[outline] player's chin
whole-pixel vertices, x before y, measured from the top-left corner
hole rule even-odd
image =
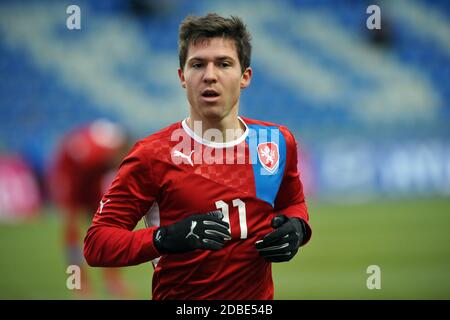
[[[206,105],[202,106],[202,114],[204,118],[211,120],[221,120],[223,117],[223,107],[220,105],[217,104],[213,105]]]

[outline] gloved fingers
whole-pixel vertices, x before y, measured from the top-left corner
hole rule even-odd
[[[215,217],[221,220],[223,219],[223,212],[220,210],[213,210],[215,211],[211,211],[207,213],[209,215],[213,217]]]
[[[289,252],[287,253],[276,255],[274,255],[263,257],[267,260],[271,262],[285,262],[291,260],[295,254],[296,253]]]
[[[257,249],[259,254],[265,258],[269,258],[272,259],[272,257],[283,259],[284,256],[288,256],[294,252],[294,255],[298,251],[299,245],[299,241],[298,236],[294,233],[286,235],[280,240],[272,243],[268,245],[262,240],[257,241],[255,244],[256,249]],[[287,261],[286,259],[282,261]]]
[[[255,245],[258,250],[263,250],[272,247],[278,247],[282,245],[287,244],[289,245],[289,235],[284,235],[282,238],[278,239],[269,243],[268,243],[262,239],[258,241],[255,242]]]
[[[230,240],[231,238],[231,237],[228,231],[226,233],[212,229],[207,229],[204,231],[206,235],[215,235],[221,238],[222,239],[226,240]]]
[[[212,230],[214,230],[225,234],[229,236],[230,237],[231,236],[229,230],[229,224],[223,221],[218,221],[220,222],[215,221],[205,220],[204,219],[203,224],[207,226],[207,229]]]
[[[277,242],[290,233],[294,232],[293,227],[289,224],[284,224],[284,225],[277,229],[276,229],[265,236],[262,240],[264,243],[264,245],[269,245],[275,242]]]
[[[192,219],[195,221],[201,222],[205,225],[215,225],[223,227],[223,228],[228,230],[230,228],[229,223],[222,220],[223,219],[223,215],[222,211],[218,210],[216,210],[210,212],[206,214],[200,214],[192,216]]]
[[[291,260],[297,253],[299,249],[291,249],[281,252],[271,252],[273,253],[266,252],[261,252],[260,254],[267,260],[271,262],[282,262]]]
[[[285,252],[275,252],[269,253],[267,252],[263,254],[260,255],[267,259],[269,259],[279,257],[283,257],[290,256],[292,253],[293,252],[289,250]]]
[[[283,254],[287,252],[289,252],[295,249],[291,242],[289,241],[281,241],[276,243],[268,246],[261,246],[259,243],[259,249],[257,246],[257,249],[260,255],[265,257],[267,256],[279,254]]]
[[[219,242],[212,239],[206,238],[205,237],[202,241],[201,249],[208,250],[219,250],[223,248],[224,244],[223,242]]]
[[[279,251],[285,248],[289,248],[289,243],[282,243],[282,244],[265,247],[258,249],[258,250],[262,255],[264,252],[268,252],[269,255],[272,252],[281,252]]]
[[[223,226],[227,228],[229,228],[229,226],[228,222],[226,222],[216,217],[211,216],[207,215],[203,215],[202,219],[204,223],[207,222],[214,222]]]
[[[206,239],[210,239],[215,241],[217,242],[224,243],[228,240],[222,236],[215,233],[207,232],[207,233],[205,232],[204,236],[202,238]],[[206,230],[209,231],[211,230]]]

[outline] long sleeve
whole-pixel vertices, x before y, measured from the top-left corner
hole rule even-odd
[[[275,201],[275,211],[280,214],[283,214],[289,217],[295,217],[303,219],[308,230],[307,235],[309,236],[304,240],[303,244],[306,244],[310,239],[312,232],[309,222],[309,217],[304,194],[303,187],[298,170],[297,144],[293,135],[286,128],[281,127],[282,132],[286,140],[287,150],[287,154],[286,167],[282,182]]]
[[[153,178],[150,164],[145,153],[145,146],[138,143],[124,160],[121,165],[117,175],[107,192],[102,199],[84,240],[84,255],[89,265],[101,267],[119,267],[139,264],[157,258],[159,254],[153,244],[153,233],[157,227],[152,227],[140,230],[133,231],[140,219],[144,216],[155,201],[158,193],[158,188]]]

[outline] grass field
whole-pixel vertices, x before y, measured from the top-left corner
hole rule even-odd
[[[309,204],[313,236],[311,241],[290,263],[274,264],[275,299],[450,299],[450,198],[392,201],[371,204],[341,205]],[[0,224],[0,299],[73,299],[77,297],[66,286],[67,275],[61,239],[60,218],[49,209],[42,218],[21,224]],[[136,267],[123,268],[123,273],[135,293],[135,299],[148,299],[150,295],[152,268],[150,262]],[[381,289],[369,290],[365,284],[369,275],[366,271],[369,265],[378,265],[381,270]],[[99,269],[89,269],[90,275],[93,279],[97,299],[111,299],[102,286]]]

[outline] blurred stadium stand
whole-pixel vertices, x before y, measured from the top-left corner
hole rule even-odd
[[[66,25],[66,3],[58,1],[1,1],[0,9],[0,153],[21,153],[39,176],[43,175],[59,138],[68,130],[82,123],[102,117],[123,123],[137,139],[186,117],[188,107],[177,77],[178,58],[177,49],[178,25],[185,15],[213,12],[243,16],[253,35],[253,61],[254,76],[251,87],[242,93],[241,115],[288,125],[294,132],[304,155],[308,191],[318,197],[362,201],[378,196],[398,197],[436,194],[450,195],[450,2],[446,0],[427,1],[423,0],[410,1],[402,0],[380,2],[383,30],[378,34],[366,29],[366,7],[376,1],[271,1],[139,1],[105,1],[75,1],[81,8],[81,30],[67,30]]]

